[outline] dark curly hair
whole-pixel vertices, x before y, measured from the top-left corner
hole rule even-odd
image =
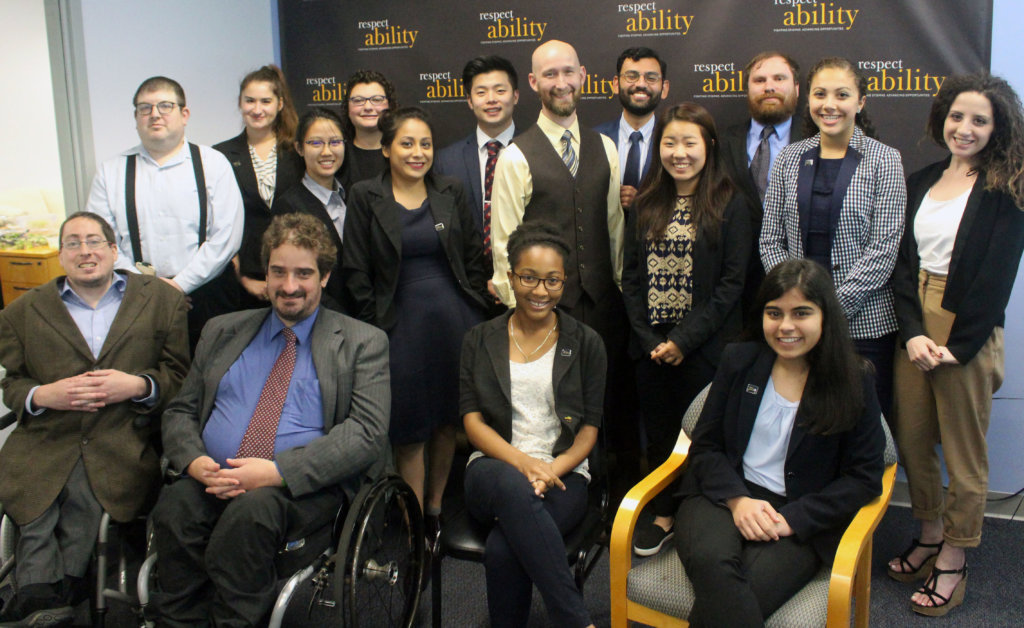
[[[987,144],[976,156],[975,167],[979,172],[984,173],[987,189],[995,189],[1010,193],[1018,207],[1024,208],[1024,127],[1024,115],[1019,97],[1006,80],[985,72],[973,74],[949,76],[944,82],[933,100],[926,127],[926,134],[940,147],[947,148],[943,133],[945,121],[956,97],[965,92],[976,92],[984,96],[992,106],[994,128]]]
[[[346,81],[342,103],[343,118],[344,124],[343,130],[347,140],[351,141],[355,136],[355,128],[349,115],[349,95],[355,85],[377,83],[383,87],[388,104],[388,109],[393,109],[397,107],[398,103],[393,85],[384,75],[377,71],[361,69],[352,74]]]
[[[524,251],[534,246],[540,246],[552,249],[560,255],[564,267],[568,262],[570,251],[569,246],[556,226],[548,222],[541,220],[522,223],[510,234],[507,244],[507,255],[510,269],[515,269]]]
[[[310,214],[300,213],[288,213],[275,216],[262,237],[261,257],[264,268],[268,268],[271,252],[284,244],[290,244],[298,248],[309,250],[315,253],[317,258],[317,265],[321,278],[331,271],[337,259],[337,250],[323,222]]]

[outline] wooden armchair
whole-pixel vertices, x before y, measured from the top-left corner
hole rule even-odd
[[[669,547],[655,556],[633,562],[632,537],[640,512],[660,491],[673,489],[684,466],[690,443],[689,436],[702,410],[710,385],[697,396],[684,416],[678,440],[668,460],[630,490],[621,503],[614,520],[610,544],[610,574],[611,618],[613,628],[624,628],[632,621],[659,627],[684,627],[694,600],[694,592],[675,551]],[[852,613],[857,627],[868,627],[873,533],[887,508],[893,492],[896,470],[896,454],[894,442],[883,419],[886,443],[882,494],[860,509],[842,537],[831,571],[825,567],[800,591],[766,620],[767,627],[820,626],[849,628]]]

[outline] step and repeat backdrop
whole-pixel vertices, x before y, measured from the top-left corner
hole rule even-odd
[[[519,73],[520,100],[514,117],[522,129],[536,121],[540,103],[528,85],[531,53],[538,44],[554,38],[574,45],[587,72],[579,112],[581,124],[593,126],[619,115],[622,110],[611,83],[620,51],[641,45],[656,50],[668,64],[669,104],[691,99],[710,109],[720,128],[741,121],[746,115],[744,66],[755,53],[772,48],[786,52],[799,62],[802,73],[824,56],[845,56],[868,76],[867,110],[875,124],[880,140],[901,150],[908,172],[935,160],[942,153],[922,138],[929,102],[948,75],[988,69],[991,51],[992,0],[683,0],[646,2],[594,0],[379,0],[370,4],[338,0],[278,0],[282,64],[300,112],[308,106],[340,107],[346,78],[357,69],[379,70],[395,84],[399,105],[420,105],[430,112],[437,128],[436,146],[443,146],[472,132],[474,125],[461,75],[466,61],[481,54],[498,54],[511,60]]]

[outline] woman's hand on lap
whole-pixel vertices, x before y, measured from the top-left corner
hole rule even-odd
[[[732,513],[735,525],[745,539],[751,541],[762,541],[777,540],[780,536],[778,524],[784,520],[767,501],[742,496],[728,500],[726,504]],[[788,524],[784,527],[788,528]]]

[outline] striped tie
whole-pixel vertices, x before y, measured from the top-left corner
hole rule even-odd
[[[563,146],[561,157],[573,177],[576,176],[578,169],[578,162],[575,150],[572,145],[572,131],[566,130],[563,134],[561,139]]]

